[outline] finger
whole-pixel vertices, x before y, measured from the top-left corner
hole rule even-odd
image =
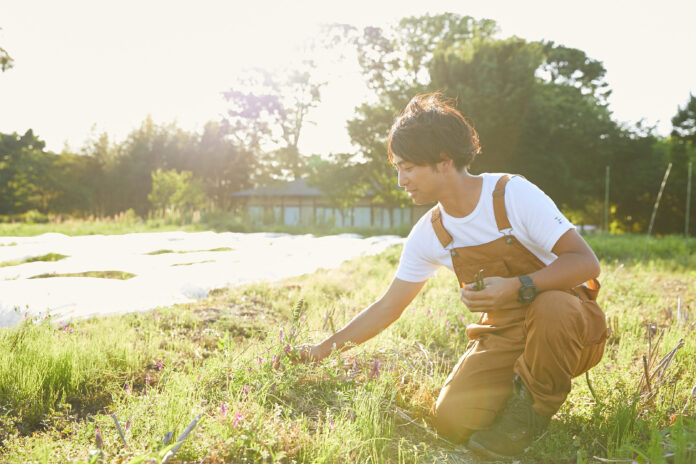
[[[487,299],[489,297],[487,292],[485,290],[477,291],[471,291],[462,289],[461,294],[462,297],[466,297],[468,299],[472,301],[478,301]]]
[[[472,301],[462,297],[462,301],[471,312],[483,312],[488,310],[492,305],[485,303],[487,302]]]

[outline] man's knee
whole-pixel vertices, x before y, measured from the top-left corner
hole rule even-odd
[[[438,434],[448,440],[454,443],[461,443],[467,440],[473,431],[463,426],[461,415],[462,411],[459,411],[452,407],[439,402],[431,408],[431,421]]]
[[[496,412],[491,410],[476,408],[458,401],[440,397],[437,402],[430,411],[432,423],[439,435],[454,443],[460,443],[465,442],[474,431],[488,428],[495,421]]]
[[[581,317],[582,306],[580,300],[576,297],[568,293],[560,291],[548,291],[540,293],[530,305],[527,311],[526,324],[528,328],[532,327],[536,331],[542,331],[549,336],[556,336],[565,337],[568,331],[575,331],[582,328],[582,315]]]

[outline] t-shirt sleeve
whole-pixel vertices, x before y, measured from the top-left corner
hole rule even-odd
[[[401,280],[409,282],[422,282],[434,276],[437,270],[441,266],[433,258],[429,257],[427,251],[430,239],[424,227],[432,227],[429,221],[425,222],[421,219],[412,229],[405,243],[395,277]],[[429,212],[425,216],[429,216]]]
[[[560,211],[551,198],[535,185],[523,178],[515,177],[507,184],[505,198],[506,209],[513,229],[513,234],[524,236],[530,242],[550,253],[559,239],[566,231],[576,228]]]

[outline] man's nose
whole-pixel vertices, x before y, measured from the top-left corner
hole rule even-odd
[[[407,183],[406,177],[403,172],[404,171],[398,171],[397,177],[398,181],[398,185],[401,187],[405,187]]]

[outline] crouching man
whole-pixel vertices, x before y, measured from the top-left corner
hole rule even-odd
[[[477,133],[448,101],[438,94],[415,96],[392,126],[388,141],[389,160],[398,170],[398,185],[406,190],[415,204],[438,203],[414,225],[406,241],[396,275],[385,294],[333,335],[317,345],[301,347],[303,360],[323,360],[331,351],[368,340],[395,321],[441,265],[453,270],[460,284],[461,300],[471,312],[481,313],[479,320],[466,328],[469,346],[447,379],[432,410],[432,421],[439,434],[491,458],[521,454],[543,432],[570,392],[572,378],[583,373],[601,361],[607,332],[604,314],[595,302],[600,285],[595,279],[601,271],[595,254],[547,195],[522,177],[496,173],[470,174],[467,170],[480,151]],[[482,270],[484,289],[476,289],[476,275]]]

